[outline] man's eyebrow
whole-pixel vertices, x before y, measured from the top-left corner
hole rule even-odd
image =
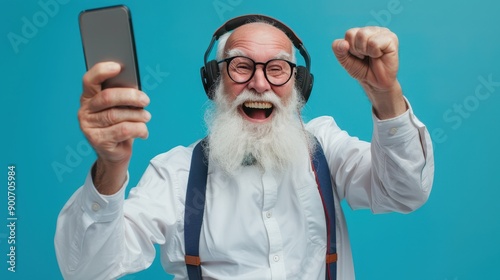
[[[285,51],[280,51],[275,57],[275,59],[281,59],[290,60],[292,56],[291,55],[291,54]]]
[[[226,52],[227,57],[242,56],[246,56],[246,53],[239,49],[231,49]]]

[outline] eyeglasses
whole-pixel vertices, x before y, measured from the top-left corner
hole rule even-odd
[[[297,65],[284,59],[274,59],[270,60],[265,63],[260,62],[256,62],[250,58],[242,56],[234,56],[217,62],[219,64],[225,62],[227,63],[227,72],[229,76],[235,83],[242,84],[246,83],[251,80],[255,73],[257,65],[263,65],[264,75],[267,81],[272,85],[277,86],[281,86],[288,82],[293,74],[293,69]]]

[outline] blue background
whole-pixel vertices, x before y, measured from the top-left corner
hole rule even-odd
[[[142,81],[149,75],[149,84],[142,87],[152,100],[148,110],[152,113],[149,140],[137,140],[130,170],[131,186],[136,183],[152,157],[177,145],[187,145],[204,135],[203,111],[208,104],[199,77],[203,54],[215,29],[232,17],[249,13],[264,13],[278,18],[287,24],[300,36],[311,55],[315,84],[312,96],[304,111],[306,120],[324,114],[333,115],[342,128],[364,140],[371,139],[370,104],[359,86],[340,67],[331,51],[331,42],[352,27],[373,24],[387,26],[399,35],[400,43],[400,79],[405,93],[418,116],[427,125],[433,136],[436,161],[434,188],[428,203],[410,215],[395,214],[373,215],[368,211],[352,211],[345,205],[358,279],[429,279],[434,280],[497,279],[500,260],[500,206],[499,161],[500,79],[500,38],[498,34],[500,4],[492,0],[472,1],[389,0],[315,1],[277,0],[141,1],[78,1],[74,0],[2,1],[0,32],[1,89],[0,188],[0,279],[61,279],[54,253],[53,240],[57,215],[67,199],[82,183],[95,157],[80,131],[76,116],[81,90],[81,78],[85,69],[77,18],[80,10],[122,3],[128,5],[132,11]],[[7,167],[16,164],[17,182],[16,273],[7,272]],[[168,279],[157,259],[150,269],[122,279]],[[24,37],[24,42],[17,44],[11,42],[13,34]],[[22,29],[26,22],[37,24],[33,30]],[[495,81],[488,87],[484,86],[484,80]],[[44,9],[43,3],[52,3],[51,9]],[[154,69],[162,73],[155,76]]]

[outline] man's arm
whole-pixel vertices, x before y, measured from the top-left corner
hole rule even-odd
[[[165,244],[177,234],[177,226],[184,213],[179,211],[180,205],[184,205],[183,196],[186,190],[178,186],[186,186],[192,149],[180,147],[152,159],[137,186],[132,187],[125,201],[125,187],[127,183],[116,193],[112,195],[103,195],[98,192],[92,182],[92,178],[89,171],[84,185],[76,191],[63,208],[58,218],[55,239],[55,249],[58,263],[64,279],[116,279],[126,274],[132,273],[143,270],[150,266],[156,255],[154,244]]]
[[[59,264],[64,277],[70,279],[108,279],[127,272],[122,266],[127,262],[125,248],[126,236],[135,241],[138,234],[132,231],[125,235],[124,194],[127,178],[127,171],[132,152],[132,146],[134,138],[146,138],[148,134],[146,123],[150,118],[150,114],[142,108],[148,105],[149,99],[144,92],[130,88],[114,88],[102,89],[101,85],[105,80],[118,75],[121,69],[119,64],[110,62],[96,64],[83,76],[83,91],[80,101],[81,105],[78,114],[81,130],[95,151],[98,158],[87,178],[83,187],[78,190],[67,203],[61,212],[58,221],[55,239],[55,246]],[[132,271],[142,269],[144,264],[127,264],[127,269]]]
[[[339,129],[333,120],[322,119],[311,122],[310,128],[320,141],[324,145],[340,199],[346,198],[352,208],[368,208],[377,213],[390,211],[409,212],[419,207],[427,200],[432,186],[434,167],[432,145],[428,131],[422,123],[417,119],[403,95],[397,76],[399,64],[398,55],[398,40],[396,35],[386,28],[371,27],[349,29],[346,33],[345,38],[336,40],[332,43],[332,48],[337,58],[346,71],[361,84],[370,100],[373,108],[374,132],[371,144],[351,137]]]
[[[415,116],[410,107],[407,112],[393,119],[382,121],[373,116],[374,133],[371,143],[363,141],[349,135],[338,127],[332,117],[322,117],[314,119],[307,124],[306,128],[315,135],[324,149],[335,186],[336,194],[340,200],[346,199],[352,209],[369,209],[374,213],[395,212],[408,213],[422,206],[427,200],[432,187],[434,168],[433,152],[429,134],[426,128]]]

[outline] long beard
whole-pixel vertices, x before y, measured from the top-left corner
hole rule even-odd
[[[286,105],[274,92],[258,94],[246,90],[238,95],[234,101],[229,102],[224,91],[221,82],[215,90],[214,107],[207,110],[206,119],[209,132],[209,160],[216,162],[226,173],[233,174],[244,165],[258,165],[264,170],[282,171],[297,161],[308,160],[309,152],[313,142],[309,134],[305,131],[299,115],[301,104],[295,88]],[[238,111],[239,106],[249,100],[267,101],[274,105],[272,120],[265,123],[252,123],[242,117]]]

